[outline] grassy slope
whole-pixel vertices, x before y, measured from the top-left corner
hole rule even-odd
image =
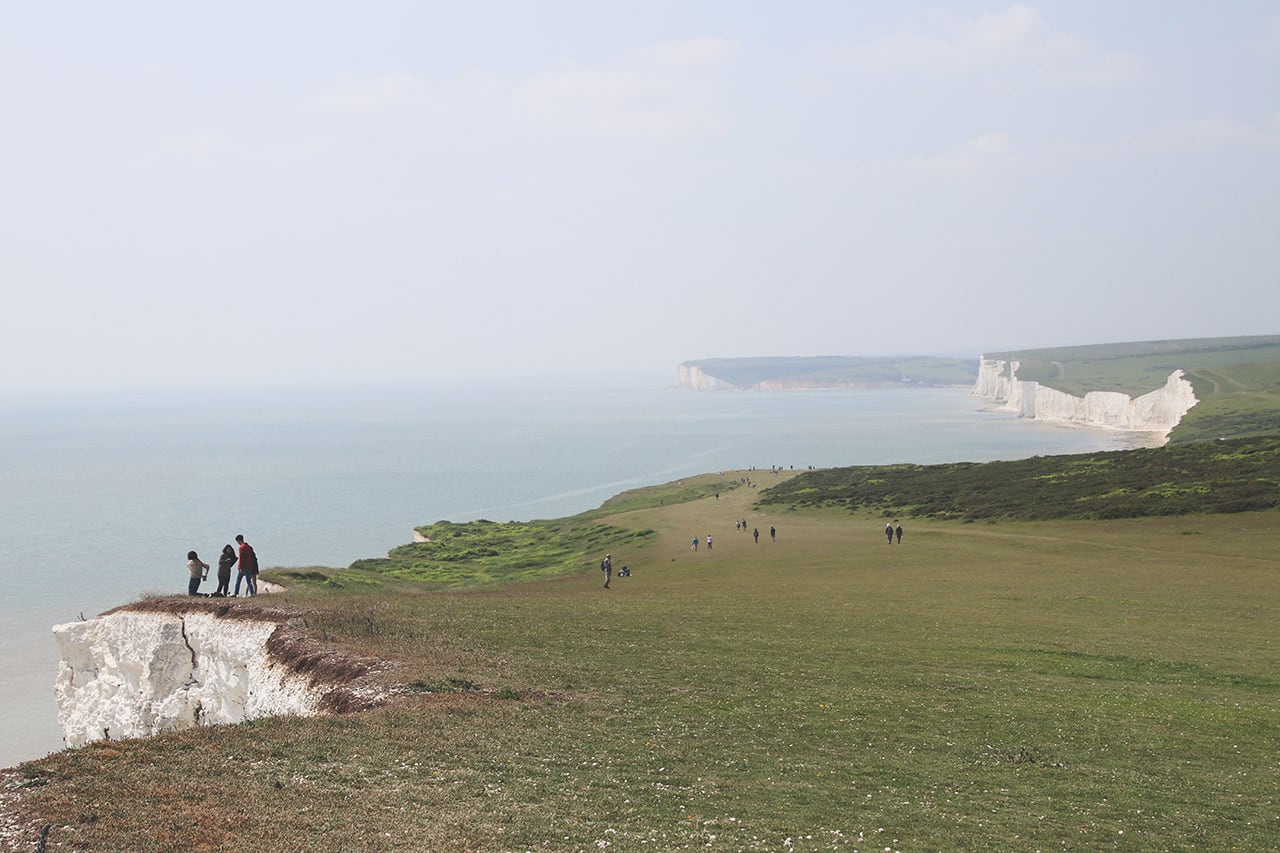
[[[1280,362],[1235,364],[1212,367],[1199,367],[1186,372],[1199,402],[1187,414],[1170,435],[1173,442],[1188,442],[1230,436],[1248,436],[1280,433]]]
[[[908,518],[902,546],[884,544],[881,516],[830,509],[755,509],[758,489],[744,488],[679,504],[656,490],[618,506],[617,526],[654,533],[614,553],[636,573],[605,592],[591,553],[581,573],[529,583],[419,595],[401,578],[396,593],[337,594],[301,581],[280,602],[306,611],[309,629],[348,647],[402,661],[395,679],[422,687],[384,710],[349,716],[263,722],[90,747],[22,765],[29,806],[52,825],[48,850],[723,849],[732,850],[1269,849],[1279,837],[1276,742],[1280,742],[1280,584],[1280,511],[1128,520],[965,524]],[[690,553],[688,539],[711,531],[716,550]],[[763,531],[759,545],[732,527],[740,516]]]

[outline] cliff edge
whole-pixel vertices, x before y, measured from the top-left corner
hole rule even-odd
[[[289,614],[230,605],[157,599],[107,613],[89,620],[58,625],[52,629],[62,654],[54,689],[65,745],[74,748],[96,740],[141,737],[203,725],[235,723],[266,716],[303,715],[368,707],[378,703],[376,692],[360,684],[363,677],[380,668],[382,662],[349,658],[289,633]]]
[[[1191,383],[1186,379],[1182,370],[1173,370],[1162,387],[1136,398],[1122,392],[1090,391],[1080,398],[1046,386],[1038,382],[1019,380],[1017,376],[1018,360],[990,359],[983,357],[972,395],[996,403],[999,409],[1013,412],[1022,417],[1052,422],[1076,424],[1093,427],[1155,434],[1161,443],[1167,442],[1170,432],[1197,402]]]

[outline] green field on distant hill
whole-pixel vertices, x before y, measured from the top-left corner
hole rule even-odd
[[[1038,382],[1069,394],[1081,396],[1090,391],[1116,391],[1136,396],[1155,390],[1163,386],[1170,373],[1178,369],[1186,371],[1250,364],[1280,363],[1280,335],[1250,337],[1192,339],[1095,345],[985,353],[983,358],[1019,361],[1018,379]]]

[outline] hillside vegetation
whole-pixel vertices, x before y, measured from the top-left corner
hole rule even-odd
[[[772,489],[752,488],[731,472],[630,492],[593,512],[531,530],[486,522],[422,528],[448,547],[344,569],[314,567],[265,573],[289,587],[269,601],[315,642],[388,661],[385,705],[366,712],[203,728],[143,740],[103,742],[24,764],[4,776],[0,850],[83,851],[628,851],[694,849],[745,851],[1265,850],[1279,839],[1280,699],[1280,510],[1212,514],[1220,488],[1242,493],[1259,478],[1274,487],[1274,442],[1211,444],[1195,462],[1174,448],[1133,452],[1144,475],[1126,474],[1120,454],[1045,460],[1039,474],[1071,495],[1102,500],[1145,479],[1184,483],[1203,476],[1212,488],[1188,491],[1185,516],[966,523],[903,513],[904,543],[885,544],[883,502],[815,504],[773,497],[814,482],[809,475],[751,473]],[[1017,507],[1028,473],[991,462],[968,473],[986,489],[967,500]],[[948,478],[940,470],[897,487],[893,506],[924,507]],[[602,545],[635,573],[605,589],[597,565]],[[552,576],[522,583],[492,583],[498,573],[520,578],[541,562]],[[690,550],[690,536],[714,534],[715,549]],[[1106,466],[1117,479],[1091,480],[1090,465]]]
[[[1231,513],[1280,507],[1280,435],[1137,450],[1043,457],[1000,462],[850,467],[806,472],[767,491],[761,498],[762,507],[833,507],[897,516],[968,520],[993,519],[1020,520],[1128,518],[1199,513]]]

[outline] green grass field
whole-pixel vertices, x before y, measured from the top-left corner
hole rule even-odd
[[[359,569],[276,572],[292,589],[269,602],[297,610],[307,631],[331,644],[398,662],[388,679],[406,687],[391,705],[371,712],[203,729],[141,741],[102,743],[22,765],[17,772],[26,816],[50,827],[46,849],[53,850],[981,850],[1268,850],[1280,842],[1280,511],[1096,521],[968,522],[905,518],[902,545],[885,544],[882,515],[829,508],[757,510],[761,490],[717,475],[623,496],[565,534],[602,522],[646,534],[609,547],[635,573],[604,590],[595,552],[581,554],[581,570],[549,579],[427,593],[403,577]],[[691,552],[689,540],[714,533],[715,550]],[[743,517],[763,534],[758,544],[732,522]],[[765,487],[788,476],[753,472]]]

